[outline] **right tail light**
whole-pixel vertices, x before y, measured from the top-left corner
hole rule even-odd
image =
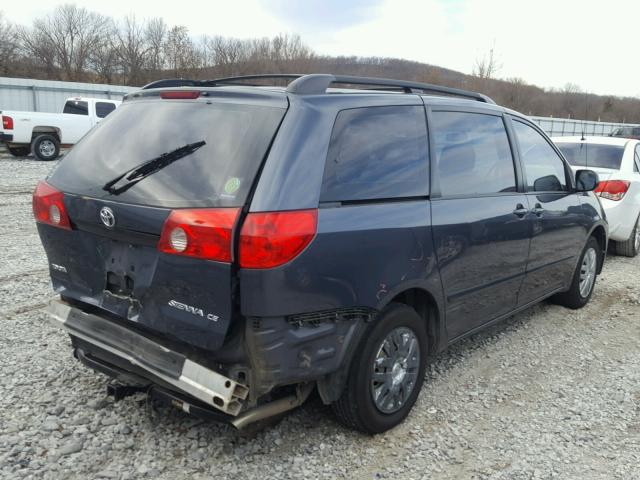
[[[315,237],[317,229],[317,210],[286,211],[280,212],[263,212],[249,213],[245,220],[240,233],[239,248],[239,264],[241,268],[256,269],[263,269],[277,267],[290,261],[300,254]]]

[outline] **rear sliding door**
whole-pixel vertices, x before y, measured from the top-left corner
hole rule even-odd
[[[432,218],[434,241],[446,302],[446,322],[449,338],[453,339],[515,308],[519,289],[524,277],[529,247],[529,234],[525,193],[518,191],[517,172],[503,117],[493,112],[439,111],[434,108],[429,114],[429,128],[432,145]]]

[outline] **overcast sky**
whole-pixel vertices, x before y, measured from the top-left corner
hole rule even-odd
[[[182,0],[178,2],[141,0],[84,0],[75,4],[118,18],[133,13],[138,19],[160,15],[167,23],[186,25],[194,37],[204,34],[240,37],[272,36],[278,33],[298,33],[316,53],[334,55],[387,56],[414,60],[470,73],[475,60],[488,52],[493,44],[501,67],[497,75],[504,78],[519,77],[532,84],[560,88],[571,82],[592,93],[640,96],[640,1],[508,0],[248,0],[206,1]],[[28,0],[3,3],[0,7],[9,19],[27,25],[35,18],[50,11],[57,2],[50,0]]]

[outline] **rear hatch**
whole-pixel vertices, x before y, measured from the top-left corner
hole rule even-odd
[[[62,295],[102,309],[111,314],[177,340],[211,350],[221,346],[234,314],[233,285],[233,227],[238,221],[272,141],[286,110],[287,100],[283,95],[254,94],[246,98],[231,88],[213,92],[174,95],[165,91],[162,98],[152,90],[143,98],[126,101],[69,152],[34,196],[34,210],[38,219],[37,203],[45,202],[44,220],[37,225],[49,260],[54,288]],[[56,228],[47,219],[48,198],[55,204],[55,193],[45,197],[51,186],[60,193],[60,208],[69,221],[70,229]]]

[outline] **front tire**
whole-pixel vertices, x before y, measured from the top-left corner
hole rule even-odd
[[[629,239],[623,242],[614,242],[614,250],[616,255],[620,255],[630,257],[635,257],[640,251],[640,214]]]
[[[34,156],[40,160],[49,161],[56,159],[59,155],[60,149],[60,144],[57,138],[49,134],[43,134],[36,137],[32,142],[31,149]]]
[[[568,291],[554,296],[553,300],[557,303],[572,309],[578,309],[583,307],[589,302],[594,290],[598,268],[602,261],[602,251],[598,242],[594,237],[590,237],[581,255],[575,271],[573,277],[571,285]]]
[[[10,154],[15,157],[22,157],[26,156],[30,153],[30,149],[28,146],[16,147],[10,147],[8,146],[7,148]]]
[[[352,361],[346,386],[340,398],[332,406],[335,414],[340,422],[346,426],[370,434],[380,433],[396,426],[406,418],[417,399],[424,380],[427,358],[427,336],[426,323],[413,308],[403,304],[391,303],[381,314],[363,339]]]

